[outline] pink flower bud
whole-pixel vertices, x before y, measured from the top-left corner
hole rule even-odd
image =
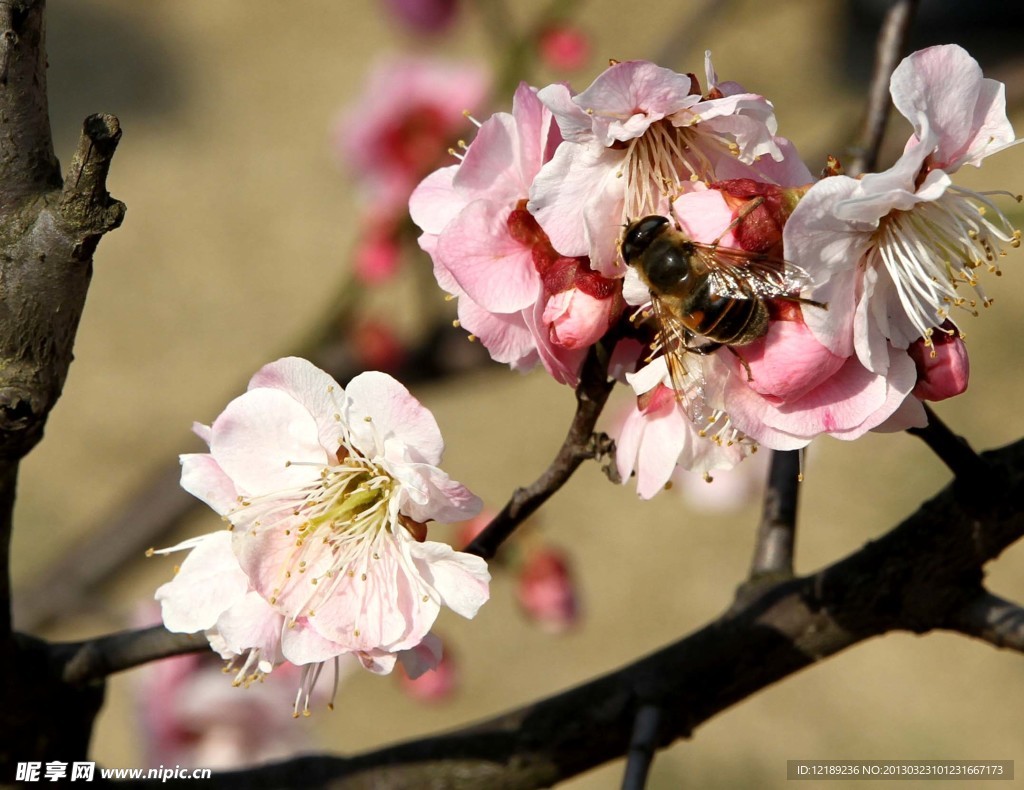
[[[951,335],[944,331],[937,331],[932,335],[933,347],[926,347],[923,339],[918,339],[907,350],[917,366],[918,380],[911,394],[922,400],[939,401],[958,395],[967,389],[969,377],[969,361],[966,347],[957,330],[947,321],[948,326],[944,325],[944,329],[952,329]]]
[[[519,602],[525,614],[543,629],[551,633],[562,633],[575,625],[579,618],[579,606],[568,558],[562,550],[551,547],[545,547],[530,554],[521,568],[517,592]]]
[[[543,30],[538,41],[538,49],[541,59],[549,68],[568,71],[579,69],[586,63],[590,55],[591,49],[589,37],[580,29],[566,24],[555,24]]]
[[[544,309],[542,320],[550,329],[550,337],[552,342],[565,348],[572,349],[584,348],[597,342],[607,331],[618,312],[616,297],[596,298],[575,287],[549,297]]]
[[[738,354],[746,361],[752,380],[748,382],[748,386],[771,403],[778,405],[799,398],[832,376],[843,366],[845,359],[832,353],[816,339],[802,320],[775,320],[770,322],[768,332],[765,337],[738,350]],[[746,377],[746,370],[739,365],[739,373]]]
[[[360,238],[356,248],[354,258],[354,275],[366,285],[379,285],[388,281],[395,275],[400,260],[399,245],[391,233],[378,230],[374,230]]]

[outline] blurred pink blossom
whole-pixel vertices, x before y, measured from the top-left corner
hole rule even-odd
[[[575,71],[585,65],[591,54],[592,45],[589,37],[577,26],[563,22],[549,26],[541,32],[537,42],[540,58],[549,68],[565,71]]]
[[[351,170],[368,201],[365,214],[392,219],[404,214],[409,196],[416,185],[425,175],[445,161],[449,149],[466,127],[465,111],[479,111],[485,100],[491,79],[482,66],[466,63],[450,63],[434,58],[409,56],[382,60],[372,69],[362,93],[334,124],[333,139],[338,156]]]
[[[517,597],[521,607],[527,617],[549,633],[563,633],[576,625],[580,617],[580,609],[576,585],[568,555],[560,549],[549,546],[529,550],[519,571]]]
[[[385,7],[389,10],[393,17],[413,32],[421,34],[438,34],[450,28],[456,19],[459,5],[458,0],[383,0]]]

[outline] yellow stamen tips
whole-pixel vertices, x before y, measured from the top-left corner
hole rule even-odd
[[[444,299],[445,301],[450,302],[455,300],[456,298],[454,295],[450,294],[445,294]]]
[[[303,717],[307,718],[311,716],[311,711],[308,709],[304,709],[302,713]]]
[[[467,143],[463,140],[461,139],[457,141],[457,146],[461,149],[465,150],[468,148]]]
[[[797,477],[797,481],[801,483],[804,481],[804,476],[802,473],[798,473]]]
[[[314,617],[315,615],[315,610],[312,610],[312,609],[308,611],[308,617]]]
[[[372,417],[368,415],[363,418],[365,422],[369,423],[372,422]]]
[[[424,603],[428,602],[429,598],[429,596],[425,594],[422,596],[422,600]]]
[[[349,570],[347,573],[350,578],[354,578],[355,576],[355,574],[353,570]]]
[[[327,706],[328,710],[330,711],[334,711],[335,707],[333,702],[329,702]]]
[[[478,337],[473,334],[471,334],[467,336],[468,341],[471,342],[476,342],[477,338]]]
[[[358,637],[359,637],[361,632],[360,631],[359,629],[355,629],[353,632],[353,636]]]
[[[593,114],[594,116],[594,110],[591,108],[587,108],[585,111],[585,113],[592,116]]]
[[[340,422],[341,420],[341,416],[338,412],[333,414],[333,419],[336,421]]]
[[[454,328],[458,328],[461,326],[461,322],[457,319],[452,320],[452,325]]]
[[[276,604],[277,600],[277,596],[271,596],[270,600],[269,601],[272,605]]]
[[[709,472],[705,472],[703,476],[703,479],[708,483],[712,483],[713,479]]]
[[[176,564],[173,568],[173,572],[176,576],[180,571],[180,566]]]
[[[287,571],[285,571],[285,578],[291,578],[291,571],[289,570]]]
[[[673,482],[670,480],[665,483],[664,488],[665,491],[671,490],[673,486]]]
[[[153,557],[155,554],[155,549],[152,547],[145,549],[145,556],[148,558]]]
[[[315,586],[318,584],[318,579],[316,578],[312,578],[311,580],[311,584]]]
[[[361,581],[366,581],[367,579],[367,574],[363,573],[362,575],[361,573]]]
[[[609,66],[610,67],[618,65],[621,61],[618,60],[613,58],[610,58],[608,62]]]
[[[449,147],[447,150],[448,153],[453,156],[458,156],[458,152],[453,147]]]

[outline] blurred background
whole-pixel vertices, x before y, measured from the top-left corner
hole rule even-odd
[[[124,226],[103,239],[67,385],[42,444],[22,467],[14,544],[17,626],[56,639],[78,639],[155,620],[152,591],[171,577],[174,559],[145,559],[143,550],[220,528],[217,515],[197,507],[169,531],[153,529],[182,501],[174,489],[178,453],[203,449],[188,432],[193,419],[209,423],[261,365],[322,339],[319,360],[340,370],[415,363],[426,332],[454,315],[394,206],[395,179],[373,185],[364,160],[383,139],[424,172],[453,161],[443,151],[473,130],[461,116],[420,128],[367,132],[390,91],[412,106],[400,73],[370,76],[388,56],[443,58],[476,76],[449,78],[478,98],[468,108],[480,119],[509,106],[514,82],[566,80],[581,91],[611,59],[645,58],[703,76],[703,50],[712,49],[717,73],[773,100],[782,134],[792,139],[814,172],[830,152],[849,160],[885,2],[718,2],[624,3],[607,0],[439,3],[416,19],[401,0],[311,0],[286,5],[268,0],[49,0],[50,109],[58,155],[66,166],[86,114],[114,112],[125,132],[109,178],[110,192],[129,206]],[[468,723],[608,672],[697,628],[723,611],[747,571],[759,509],[757,480],[682,483],[645,503],[588,464],[533,520],[496,573],[492,600],[472,623],[444,614],[437,625],[453,656],[446,684],[413,692],[396,677],[347,674],[333,713],[319,705],[310,719],[291,720],[291,678],[244,690],[198,681],[198,661],[113,677],[94,741],[94,759],[113,767],[184,763],[190,748],[198,766],[275,757],[290,748],[348,754]],[[1024,771],[1024,663],[1019,656],[959,637],[892,635],[854,648],[731,709],[655,758],[650,787],[783,787],[787,759],[1016,759]],[[498,510],[515,487],[533,481],[557,451],[574,408],[572,393],[539,370],[525,376],[480,361],[479,348],[441,331],[440,347],[407,383],[436,416],[448,445],[444,468]],[[797,571],[813,572],[889,529],[947,482],[950,475],[917,439],[903,435],[872,435],[854,443],[818,439],[808,452],[798,540]],[[1004,445],[1024,434],[1019,318],[1024,312],[1024,262],[1016,252],[985,286],[996,304],[979,319],[963,321],[973,364],[971,389],[935,411],[979,450]],[[1016,128],[1024,129],[1021,9],[1001,2],[923,2],[912,45],[961,42],[993,77],[1006,81]],[[1024,150],[1016,147],[957,176],[972,188],[1024,191]],[[990,589],[1006,597],[1024,600],[1024,547],[1017,546],[990,567]],[[531,609],[529,563],[541,555],[562,599],[553,612]],[[619,761],[566,784],[587,790],[620,785]],[[231,707],[266,730],[240,739],[227,715],[212,723],[211,710]],[[910,130],[897,116],[881,162],[888,167]],[[182,703],[198,696],[211,701],[205,711]],[[620,397],[606,410],[611,419],[627,402]],[[432,533],[458,543],[454,529]]]

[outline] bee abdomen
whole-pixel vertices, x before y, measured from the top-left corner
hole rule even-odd
[[[692,330],[722,345],[743,345],[752,342],[765,334],[768,324],[768,311],[763,301],[757,298],[744,299],[707,294],[698,302],[703,310],[690,312],[693,322]]]

